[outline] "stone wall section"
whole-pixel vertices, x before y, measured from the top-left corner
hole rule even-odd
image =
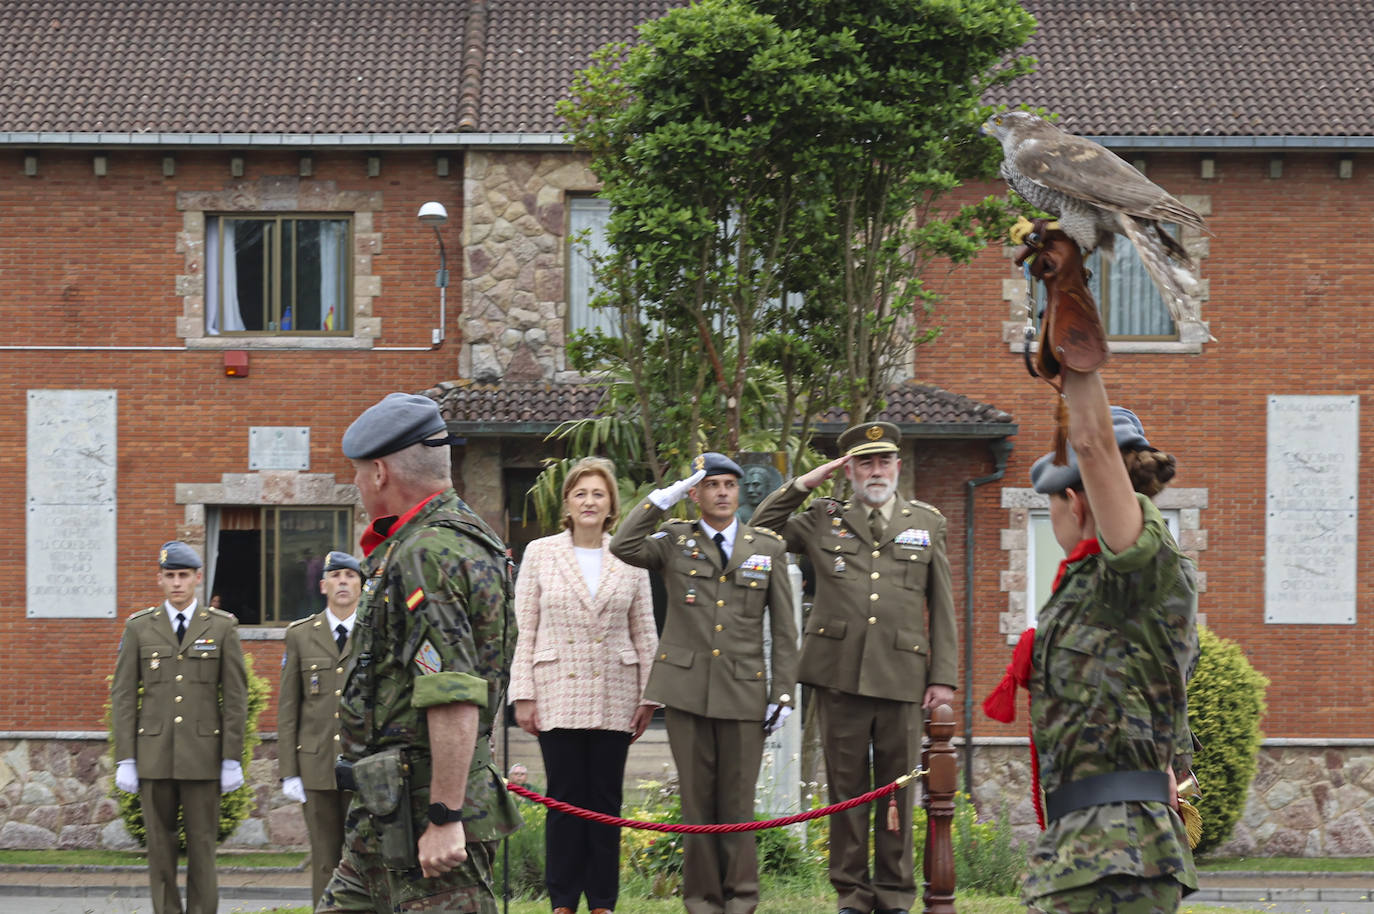
[[[567,227],[566,200],[570,194],[593,194],[600,185],[583,158],[563,153],[504,152],[473,149],[467,153],[464,184],[463,271],[463,312],[460,319],[463,343],[459,359],[459,376],[482,384],[503,381],[543,381],[572,382],[581,378],[568,370],[564,350],[566,319]]]
[[[1374,836],[1369,825],[1374,814],[1374,746],[1270,746],[1262,749],[1246,810],[1228,842],[1216,851],[1216,856],[1374,856]],[[63,738],[0,738],[0,849],[137,849],[120,819],[113,795],[113,765],[106,740],[93,734]],[[308,844],[300,805],[280,794],[275,734],[268,734],[257,748],[245,775],[255,794],[254,809],[223,847],[298,850]],[[1009,741],[975,746],[973,769],[976,802],[982,819],[997,818],[1006,810],[1017,841],[1030,842],[1038,832],[1029,793],[1028,746]],[[639,761],[629,770],[661,779],[671,777],[671,763],[659,731],[633,754]],[[525,751],[521,733],[512,731],[512,759],[537,767],[537,750]]]

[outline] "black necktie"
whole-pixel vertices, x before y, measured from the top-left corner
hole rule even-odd
[[[181,613],[176,614],[177,623],[176,632],[178,643],[181,643],[184,637],[186,631],[185,616]]]
[[[716,532],[713,538],[720,554],[722,570],[728,562],[729,558],[724,545],[724,537],[722,532]]]
[[[884,523],[880,509],[871,509],[868,520],[869,528],[873,541],[875,545],[881,541],[884,528]]]
[[[348,629],[341,623],[335,627],[336,637],[336,641],[339,652],[342,653],[348,636]]]

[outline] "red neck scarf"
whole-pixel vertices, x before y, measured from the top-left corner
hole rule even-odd
[[[418,514],[432,499],[441,494],[443,489],[425,498],[402,515],[389,515],[378,518],[365,530],[360,539],[360,544],[365,556],[370,556],[375,549],[390,536],[391,532],[398,529]]]
[[[1004,677],[984,701],[983,710],[988,717],[1003,722],[1015,721],[1015,694],[1018,687],[1027,689],[1032,668],[1032,659],[1035,629],[1027,628],[1022,634],[1015,648]],[[1057,590],[1069,565],[1101,552],[1100,542],[1096,538],[1081,540],[1060,564],[1052,586],[1052,592]],[[1045,822],[1041,796],[1038,755],[1032,732],[1030,738],[1032,800],[1039,826],[1043,831]]]

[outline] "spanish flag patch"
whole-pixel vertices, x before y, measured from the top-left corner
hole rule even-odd
[[[426,598],[422,588],[418,587],[406,598],[406,603],[408,610],[412,611]]]

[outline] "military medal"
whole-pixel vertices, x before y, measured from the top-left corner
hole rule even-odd
[[[687,605],[694,605],[696,602],[696,594],[694,589],[688,589],[685,594],[684,600]]]
[[[846,570],[846,563],[843,556],[836,556],[834,560],[834,574],[843,574]]]
[[[151,659],[148,667],[152,670],[157,670],[160,666],[160,661],[156,654],[154,654]]]
[[[310,679],[309,692],[310,695],[320,695],[320,680],[318,672],[312,672]]]

